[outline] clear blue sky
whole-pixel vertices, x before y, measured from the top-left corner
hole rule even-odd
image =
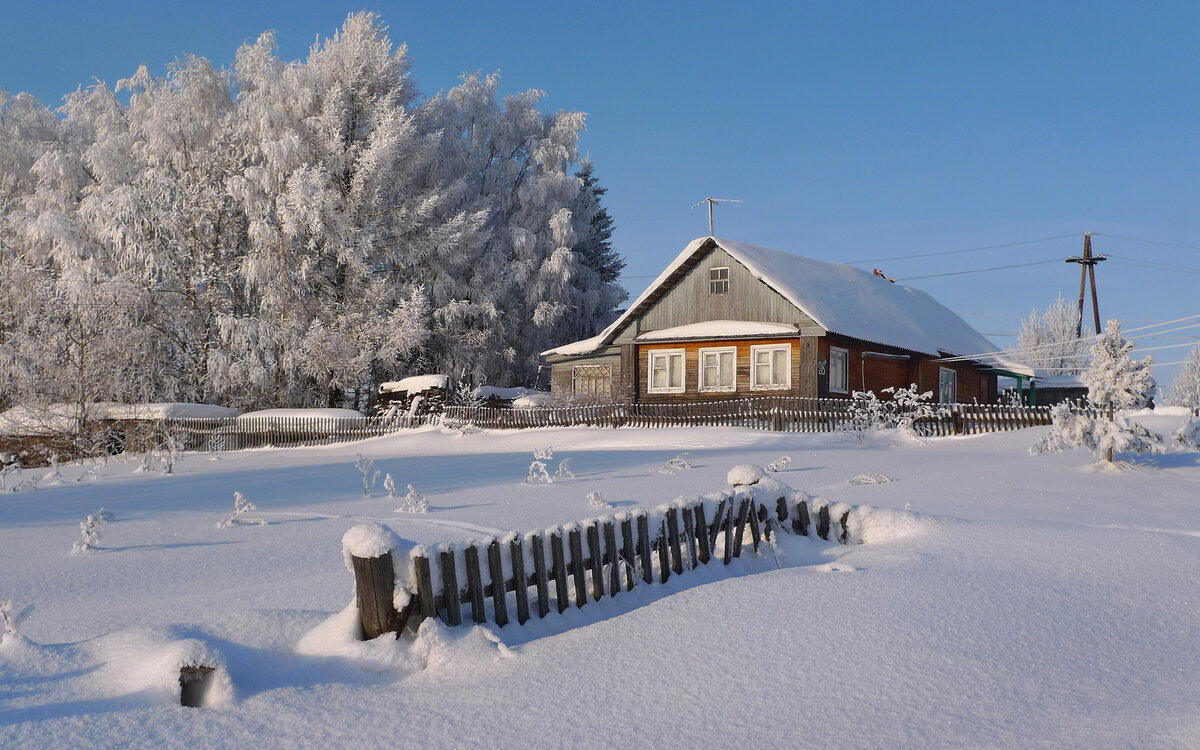
[[[376,4],[396,43],[406,42],[421,89],[430,95],[453,86],[463,71],[501,72],[504,90],[545,89],[545,107],[589,112],[583,148],[593,159],[617,227],[616,244],[628,259],[626,287],[635,294],[690,240],[708,233],[705,210],[689,208],[708,195],[746,201],[717,210],[716,234],[820,258],[865,263],[929,292],[1003,347],[1014,342],[1020,316],[1063,296],[1078,297],[1079,268],[1061,260],[1082,250],[1082,232],[1095,231],[1094,250],[1114,257],[1097,268],[1102,318],[1121,317],[1127,328],[1200,313],[1200,43],[1200,3],[910,2],[700,3],[484,3]],[[95,77],[112,84],[144,62],[160,74],[166,62],[187,51],[228,67],[238,45],[274,28],[285,59],[303,58],[315,38],[330,35],[356,6],[305,0],[250,3],[10,3],[0,26],[0,89],[30,92],[48,104]],[[1200,341],[1195,328],[1140,341],[1139,348]],[[875,260],[1060,237],[1063,239],[972,252],[898,260]],[[936,274],[1038,262],[1009,270],[927,278]],[[1182,360],[1188,348],[1152,351],[1159,363]],[[1155,368],[1160,383],[1167,386],[1178,367]]]

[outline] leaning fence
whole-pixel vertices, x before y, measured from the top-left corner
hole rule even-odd
[[[777,534],[784,533],[843,543],[850,541],[851,506],[833,505],[791,490],[763,503],[750,491],[676,501],[651,512],[640,510],[529,533],[462,545],[443,545],[431,551],[419,550],[410,555],[407,589],[409,605],[396,612],[393,551],[371,558],[353,557],[358,607],[367,638],[406,628],[413,632],[422,619],[436,617],[451,627],[463,623],[466,609],[472,623],[506,626],[514,616],[520,625],[534,617],[543,618],[645,586],[650,586],[718,562],[728,565],[748,551],[761,555]]]

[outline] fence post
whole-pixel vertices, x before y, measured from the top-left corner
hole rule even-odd
[[[356,600],[364,635],[369,641],[387,632],[401,633],[412,610],[412,604],[402,613],[396,612],[394,605],[394,575],[392,551],[388,551],[379,556],[370,558],[351,556],[356,588]]]

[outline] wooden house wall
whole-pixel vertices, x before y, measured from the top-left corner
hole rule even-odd
[[[842,348],[848,351],[848,392],[871,390],[880,396],[887,387],[904,388],[916,383],[920,392],[933,391],[936,400],[940,367],[953,368],[957,373],[957,402],[977,401],[988,403],[995,402],[997,393],[995,374],[984,373],[968,362],[939,362],[934,357],[830,334],[820,340],[819,361],[824,364],[825,375],[818,377],[818,391],[822,397],[841,397],[850,395],[830,391],[828,385],[828,367],[830,347]],[[870,352],[910,356],[908,360],[871,356]]]
[[[612,391],[614,399],[622,399],[623,393],[623,386],[622,358],[619,352],[605,352],[598,355],[585,357],[573,357],[563,361],[551,363],[551,398],[557,403],[569,403],[574,399],[573,388],[573,368],[578,365],[612,365],[613,373]]]
[[[803,335],[819,335],[823,332],[816,323],[777,292],[755,277],[742,265],[719,247],[705,256],[639,318],[635,319],[616,340],[628,340],[640,333],[713,320],[738,320],[798,324]],[[709,270],[716,267],[729,267],[729,293],[713,295],[709,290]]]
[[[781,338],[729,341],[698,341],[646,344],[637,346],[638,400],[643,403],[675,403],[740,399],[756,396],[787,395],[792,396],[816,396],[817,337]],[[750,390],[751,346],[791,343],[791,383],[788,389],[770,389]],[[699,350],[704,348],[732,347],[737,347],[735,382],[736,390],[731,392],[699,392]],[[684,393],[649,393],[649,352],[659,350],[672,350],[683,349],[685,354],[684,377]]]

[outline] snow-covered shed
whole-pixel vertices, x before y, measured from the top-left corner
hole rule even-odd
[[[998,347],[923,291],[900,285],[861,269],[725,239],[708,237],[692,241],[618,319],[596,336],[542,352],[552,371],[552,390],[557,401],[613,399],[652,403],[713,400],[764,395],[847,396],[857,389],[879,391],[890,386],[905,387],[914,383],[946,402],[997,399],[996,371],[1021,367],[992,355]],[[946,362],[952,355],[969,359]]]

